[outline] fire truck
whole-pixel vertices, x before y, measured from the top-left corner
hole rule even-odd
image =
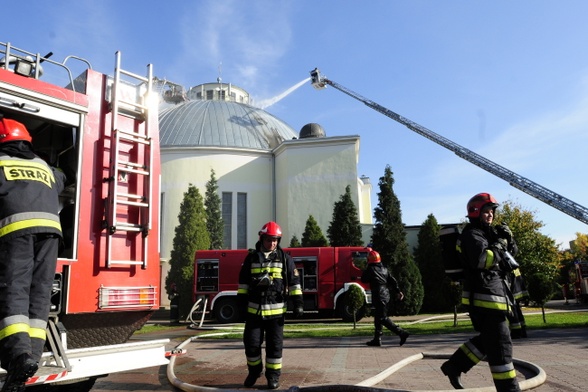
[[[353,321],[353,311],[346,300],[346,293],[352,285],[359,287],[364,295],[366,304],[371,304],[371,293],[368,285],[361,282],[361,275],[366,266],[369,248],[361,247],[309,247],[305,248],[284,248],[284,251],[292,257],[300,276],[303,295],[305,313],[314,312],[341,317],[345,321]],[[245,249],[236,250],[199,250],[195,252],[194,285],[194,303],[203,303],[202,309],[210,314],[220,323],[233,323],[240,320],[240,310],[237,303],[238,278],[241,266],[249,250]],[[365,314],[365,306],[355,313],[356,320],[360,320]]]
[[[577,260],[574,264],[575,271],[573,284],[574,288],[574,295],[577,302],[588,303],[588,261],[583,261]]]
[[[52,292],[51,310],[47,333],[47,349],[42,358],[39,371],[27,383],[31,385],[43,384],[43,390],[90,390],[96,379],[109,373],[166,364],[165,340],[126,343],[133,333],[142,327],[159,306],[160,284],[159,246],[159,179],[160,173],[157,101],[152,105],[152,65],[147,65],[147,76],[142,76],[120,69],[121,53],[116,52],[113,77],[92,70],[90,63],[80,57],[68,56],[61,62],[51,60],[51,53],[43,56],[0,42],[0,115],[23,123],[31,134],[35,151],[49,163],[63,171],[67,177],[66,187],[60,196],[60,217],[64,239],[59,255]],[[72,63],[84,70],[77,78],[72,77]],[[50,77],[64,82],[60,85],[44,80]]]

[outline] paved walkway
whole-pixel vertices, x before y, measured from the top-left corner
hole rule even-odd
[[[285,339],[284,362],[280,390],[293,390],[299,386],[302,392],[316,386],[332,386],[311,390],[338,391],[360,390],[360,388],[335,388],[334,385],[357,385],[385,371],[395,364],[423,353],[436,354],[442,358],[428,358],[417,360],[398,370],[372,387],[397,391],[435,391],[452,390],[449,382],[439,369],[444,354],[450,355],[470,334],[449,334],[439,335],[412,335],[403,347],[398,347],[398,337],[388,335],[384,336],[385,347],[366,347],[366,337],[349,338]],[[514,340],[514,355],[517,359],[537,365],[546,372],[546,381],[532,390],[537,392],[576,391],[588,391],[588,328],[575,329],[530,330],[528,339]],[[246,375],[242,342],[237,339],[209,340],[193,339],[192,343],[187,344],[187,354],[177,358],[173,370],[178,381],[184,382],[183,390],[201,390],[191,386],[200,386],[229,390],[244,389],[242,383]],[[167,367],[157,367],[123,373],[113,374],[97,381],[93,391],[132,391],[178,390],[168,382]],[[493,386],[487,364],[481,363],[461,378],[466,388],[480,388]],[[175,347],[201,332],[180,327],[164,334],[172,340],[169,348]],[[517,367],[518,378],[522,381],[533,376],[528,370],[522,367]],[[138,336],[142,339],[151,339],[164,337],[161,333]],[[265,378],[261,377],[257,385],[257,389],[265,389]]]

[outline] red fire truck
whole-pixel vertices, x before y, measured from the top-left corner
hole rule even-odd
[[[157,105],[151,110],[150,96],[153,92],[151,64],[147,66],[146,78],[120,69],[120,52],[116,52],[114,75],[110,77],[93,70],[87,61],[71,55],[62,62],[53,61],[50,54],[42,56],[0,42],[0,115],[23,123],[31,134],[35,150],[51,164],[61,169],[67,176],[66,190],[60,195],[61,208],[60,215],[64,239],[60,253],[53,287],[51,311],[47,340],[49,349],[43,356],[40,369],[27,384],[46,384],[43,388],[89,390],[98,376],[114,372],[166,364],[165,340],[140,343],[125,343],[136,330],[142,327],[159,306],[160,274],[158,241],[159,191],[160,168]],[[72,63],[85,70],[76,79],[71,76]],[[49,78],[65,81],[59,85],[45,80]]]
[[[353,321],[353,313],[345,300],[346,291],[353,285],[360,287],[364,294],[367,304],[371,303],[371,294],[368,286],[359,280],[367,262],[368,247],[310,247],[308,248],[284,248],[285,252],[291,255],[299,272],[302,287],[305,313],[314,312],[341,317],[345,321]],[[206,303],[204,311],[210,313],[219,323],[233,323],[240,319],[237,297],[238,279],[240,268],[248,252],[247,248],[237,250],[200,250],[195,253],[194,284],[194,302]],[[356,312],[356,320],[361,319],[365,313],[365,307]]]

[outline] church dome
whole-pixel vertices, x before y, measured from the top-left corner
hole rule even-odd
[[[160,143],[162,148],[206,146],[247,148],[265,150],[273,149],[284,141],[297,138],[297,133],[288,125],[264,110],[242,103],[224,100],[188,100],[161,110],[159,115]]]

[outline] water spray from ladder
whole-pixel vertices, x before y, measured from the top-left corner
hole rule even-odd
[[[310,81],[310,78],[307,78],[291,87],[276,97],[261,101],[261,102],[255,105],[261,109],[265,109],[269,107],[278,102],[293,92],[297,89],[305,84],[309,81]]]

